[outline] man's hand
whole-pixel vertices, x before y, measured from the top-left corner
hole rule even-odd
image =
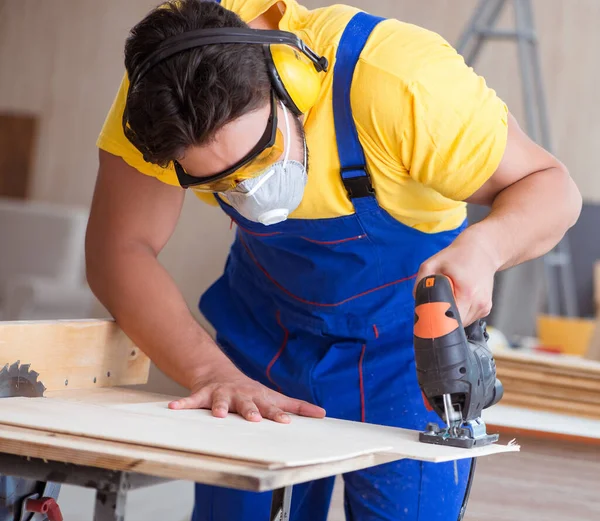
[[[233,371],[227,368],[226,371],[216,371],[214,376],[201,380],[194,385],[190,396],[170,403],[169,408],[174,409],[211,409],[214,417],[225,418],[229,412],[239,414],[247,420],[257,422],[264,418],[280,423],[289,423],[291,419],[287,412],[307,417],[322,418],[326,415],[322,408],[303,401],[290,398],[278,393],[247,377],[235,369]]]
[[[442,274],[448,276],[454,284],[456,302],[464,327],[468,326],[477,320],[486,316],[490,313],[492,306],[492,297],[494,278],[495,274],[499,268],[499,261],[493,248],[489,245],[489,241],[482,237],[477,237],[477,229],[473,227],[466,230],[456,239],[454,243],[423,263],[417,275],[417,284],[423,278],[430,275]]]

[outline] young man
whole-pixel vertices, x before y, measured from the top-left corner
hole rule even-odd
[[[125,47],[126,75],[99,139],[100,165],[86,243],[90,286],[131,338],[151,357],[158,367],[190,390],[190,397],[172,403],[171,408],[210,408],[218,418],[235,412],[254,422],[264,418],[287,424],[290,412],[310,416],[328,416],[422,430],[435,416],[425,409],[416,378],[412,345],[414,284],[426,274],[443,273],[453,280],[464,325],[489,314],[494,273],[550,251],[578,217],[582,200],[564,165],[528,139],[502,102],[439,35],[396,20],[381,20],[342,4],[309,12],[292,0],[180,0],[154,10],[133,29]],[[345,475],[346,518],[357,521],[458,519],[471,463],[461,462],[457,484],[452,466],[403,461]],[[178,221],[184,195],[187,185],[204,201],[218,205],[239,225],[224,273],[201,298],[200,309],[217,331],[216,343],[194,320],[175,284],[156,259]],[[198,485],[194,521],[246,521],[267,518],[270,497]],[[240,43],[189,44],[193,31],[246,26],[256,29],[292,31],[321,58],[309,63],[299,50],[272,47],[273,64],[263,45]],[[295,488],[292,518],[296,521],[324,521],[334,480],[326,479]],[[491,206],[491,215],[481,222],[465,228],[466,201]],[[165,48],[186,47],[167,56]]]

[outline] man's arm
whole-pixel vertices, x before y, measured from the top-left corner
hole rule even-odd
[[[487,218],[471,227],[471,233],[477,233],[493,249],[500,271],[540,256],[551,250],[577,221],[582,207],[581,195],[565,166],[548,152],[531,140],[522,130],[513,116],[509,114],[509,123],[507,148],[499,167],[493,175],[467,202],[480,205],[491,206],[492,210]]]
[[[490,313],[494,273],[538,257],[550,251],[578,219],[582,204],[581,196],[566,167],[548,152],[533,142],[522,130],[513,116],[509,114],[507,145],[502,159],[496,171],[490,178],[467,202],[491,207],[491,212],[486,218],[466,229],[452,245],[422,264],[417,280],[430,273],[443,273],[452,278],[456,286],[458,306],[465,325]]]
[[[175,283],[156,258],[169,239],[177,223],[185,194],[180,188],[167,185],[140,173],[120,158],[101,150],[99,170],[86,237],[87,276],[90,287],[126,333],[153,361],[165,374],[192,391],[192,395],[172,404],[172,408],[211,408],[216,416],[225,416],[228,411],[238,412],[250,420],[259,420],[262,416],[286,422],[290,419],[281,410],[307,415],[323,416],[322,409],[282,396],[245,377],[220,350],[208,334],[193,317]]]

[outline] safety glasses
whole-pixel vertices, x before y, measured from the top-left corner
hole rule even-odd
[[[198,177],[189,175],[179,163],[178,161],[174,161],[175,171],[180,185],[184,188],[193,187],[193,191],[206,192],[224,192],[235,188],[240,181],[254,177],[276,162],[281,156],[284,150],[284,140],[277,123],[277,102],[274,92],[271,92],[271,112],[264,132],[259,141],[247,155],[231,167],[219,173],[206,177]]]

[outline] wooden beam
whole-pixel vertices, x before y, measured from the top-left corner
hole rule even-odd
[[[147,383],[151,361],[125,334],[113,320],[76,320],[74,321],[34,321],[0,322],[0,364],[12,364],[19,361],[23,364],[30,364],[31,369],[39,373],[39,379],[49,391],[64,389],[81,389],[139,384]]]

